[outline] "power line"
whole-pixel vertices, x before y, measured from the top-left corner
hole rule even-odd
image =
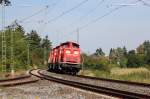
[[[107,16],[120,9],[128,6],[129,5],[120,5],[120,6],[113,9],[107,13],[102,16],[99,17],[95,19],[83,26],[82,26],[79,28],[80,30],[85,28],[90,25],[102,19]],[[138,2],[140,1],[135,1],[134,4]]]
[[[32,18],[32,17],[37,15],[50,7],[48,6],[50,5],[46,5],[44,8],[43,10],[43,8],[31,15],[24,18],[19,21],[21,23],[24,21],[29,19]]]
[[[150,7],[150,4],[147,3],[143,0],[137,0],[141,2],[142,2],[144,6]]]
[[[103,0],[99,1],[99,2],[94,8],[89,11],[88,10],[88,14],[87,12],[86,14],[79,18],[79,20],[83,20],[84,19],[96,10],[100,5],[104,3],[105,0]]]
[[[104,1],[107,1],[105,0],[100,0],[96,6],[88,11],[88,12],[75,21],[69,24],[68,26],[70,26],[74,25],[82,20],[85,20],[86,18],[87,17],[97,9],[100,5],[104,3]],[[66,28],[66,27],[65,26],[65,28]]]
[[[41,32],[45,32],[43,31],[45,30],[47,26],[47,22],[44,22],[42,19],[43,24],[44,23],[42,27],[41,25]],[[58,1],[53,4],[53,9],[51,9],[50,12],[53,10],[54,10],[54,9],[58,4],[58,2],[59,4],[61,0],[59,0],[59,3]],[[48,11],[46,9],[45,14],[45,18],[43,19],[47,19],[47,13]]]
[[[81,30],[88,27],[90,25],[95,23],[96,22],[97,22],[107,16],[120,9],[128,6],[129,5],[120,5],[120,6],[113,9],[101,16],[100,16],[97,18],[82,26],[78,27],[78,30]],[[72,32],[68,32],[71,33],[75,33],[76,31],[76,30],[75,28]],[[140,1],[138,0],[131,3],[135,3],[134,4]],[[65,37],[66,37],[66,36],[65,35]]]
[[[119,6],[121,7],[117,7],[108,12],[101,16],[93,20],[86,24],[82,26],[78,27],[78,30],[82,30],[83,29],[96,22],[102,19],[107,16],[120,9],[126,6]],[[76,31],[76,29],[71,32],[68,33],[75,33]]]
[[[107,13],[106,13],[103,15],[95,19],[88,23],[84,25],[79,28],[80,30],[85,28],[90,25],[102,19],[107,16],[120,9],[126,6],[121,6],[116,8],[115,8],[110,11]]]
[[[57,20],[61,17],[67,14],[81,6],[87,2],[88,2],[88,0],[84,0],[78,4],[70,9],[63,12],[59,15],[55,17],[48,21],[48,23],[50,23]]]
[[[39,14],[40,14],[40,13],[45,11],[44,19],[42,20],[35,20],[34,23],[37,23],[42,24],[42,23],[44,24],[40,27],[42,32],[44,31],[44,28],[46,28],[47,22],[43,22],[45,21],[43,20],[47,18],[47,14],[49,11],[49,13],[53,10],[56,5],[58,5],[58,2],[59,4],[61,0],[59,0],[59,3],[58,1],[51,4],[50,3],[50,7],[49,5],[45,6],[45,8],[43,9],[41,9],[38,11],[29,16],[26,17],[19,21],[17,22],[24,23],[30,23],[34,21],[32,20],[33,21],[28,21],[24,22],[24,21],[29,19]],[[50,10],[50,11],[48,10],[49,8]],[[54,8],[52,8],[52,7],[53,7]],[[50,9],[50,8],[51,8],[51,9]]]
[[[120,6],[115,8],[101,16],[95,19],[88,23],[84,25],[79,28],[80,30],[85,28],[90,25],[102,19],[107,16],[120,9],[128,6],[129,5],[120,5]],[[133,2],[136,3],[140,1],[135,1],[137,2]]]
[[[61,0],[59,0],[59,3],[58,1],[52,4],[51,6],[53,6],[53,10],[52,8],[50,11],[54,10],[55,6],[59,4]]]

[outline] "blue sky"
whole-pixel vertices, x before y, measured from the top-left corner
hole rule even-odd
[[[101,47],[107,54],[111,48],[113,48],[126,46],[128,50],[134,49],[145,40],[150,40],[150,6],[146,6],[141,2],[136,2],[138,0],[86,0],[88,1],[83,0],[12,0],[12,6],[6,8],[6,25],[11,24],[15,19],[23,21],[21,24],[25,29],[27,33],[33,29],[38,31],[39,35],[43,37],[48,34],[50,40],[52,40],[54,46],[62,42],[70,40],[76,41],[77,37],[76,29],[88,24],[85,28],[79,30],[80,38],[80,43],[82,51],[88,52],[90,53],[95,52],[96,48]],[[104,15],[117,7],[121,5],[129,5],[119,9],[99,20],[93,23],[90,22]],[[85,3],[75,9],[55,20],[49,23],[49,21],[72,8],[81,3],[83,1],[85,1]],[[32,15],[42,9],[42,11],[36,15],[27,19],[28,20],[22,20],[25,18]],[[150,0],[142,0],[149,4],[150,4]],[[47,4],[48,8],[46,9]],[[135,2],[137,3],[133,4]]]

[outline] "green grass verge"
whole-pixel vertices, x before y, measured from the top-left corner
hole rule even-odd
[[[126,81],[138,82],[143,83],[150,83],[150,72],[149,70],[144,68],[145,69],[141,68],[143,69],[140,68],[136,68],[138,69],[124,69],[126,70],[120,69],[122,72],[124,71],[124,73],[121,73],[121,74],[118,72],[116,72],[120,70],[119,69],[115,71],[116,70],[112,71],[116,73],[109,72],[98,70],[85,70],[80,72],[79,74],[89,76],[98,77],[105,78],[114,79]],[[127,73],[126,71],[131,71]]]

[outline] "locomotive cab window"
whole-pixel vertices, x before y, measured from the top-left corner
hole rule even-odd
[[[79,45],[75,43],[73,43],[72,46],[74,48],[79,48]]]
[[[69,44],[68,43],[64,43],[60,46],[63,46],[63,48],[69,48]]]
[[[70,46],[66,44],[67,45],[63,45],[64,48],[68,48]]]

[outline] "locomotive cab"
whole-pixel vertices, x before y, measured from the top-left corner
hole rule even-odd
[[[80,54],[79,45],[78,45],[74,43],[69,43],[66,47],[66,44],[63,51],[63,62],[65,62],[69,64],[69,63],[73,64],[71,63],[78,64],[80,63]]]
[[[60,63],[63,69],[69,71],[73,71],[77,72],[81,69],[80,62],[80,52],[79,45],[77,43],[71,42],[65,42],[67,43],[63,43],[61,44],[62,48],[61,61]]]
[[[49,60],[49,69],[53,71],[61,71],[67,73],[76,74],[81,69],[80,62],[80,50],[79,46],[80,48],[79,44],[72,42],[68,42],[70,41],[60,44],[60,46],[58,46],[52,49],[51,53],[50,51]]]

